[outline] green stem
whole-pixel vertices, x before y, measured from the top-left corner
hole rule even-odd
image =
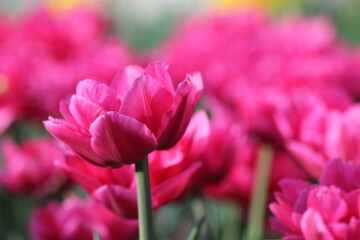
[[[139,230],[139,240],[154,240],[153,228],[152,205],[151,200],[150,183],[149,174],[148,159],[144,158],[143,160],[135,164],[136,172],[137,194],[138,208]]]
[[[269,179],[273,156],[273,152],[271,146],[264,144],[261,148],[258,157],[257,165],[256,170],[256,177],[252,193],[250,210],[249,211],[248,224],[246,234],[247,234],[246,239],[249,240],[258,240],[262,239],[264,230],[264,224],[265,214],[267,199]]]

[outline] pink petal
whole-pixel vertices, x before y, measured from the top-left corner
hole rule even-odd
[[[299,142],[290,140],[287,144],[287,148],[291,155],[304,167],[306,171],[314,177],[318,179],[320,175],[323,167],[325,165],[326,161],[323,156],[319,154],[320,153],[312,149],[309,145]]]
[[[134,81],[142,75],[144,71],[142,68],[136,65],[129,65],[129,66],[122,68],[117,74],[114,78],[112,82],[111,87],[116,90],[117,93],[122,97],[124,97],[131,87]]]
[[[76,95],[72,95],[71,102],[69,106],[69,110],[71,113],[76,122],[81,126],[86,129],[88,129],[94,120],[104,112],[104,111],[99,105],[92,102],[82,97]]]
[[[360,167],[351,162],[346,162],[339,159],[333,159],[327,163],[324,169],[320,178],[320,184],[328,186],[334,185],[340,188],[345,191],[350,191],[356,189],[360,187],[360,180],[358,177],[360,173]]]
[[[344,197],[344,201],[345,199],[348,209],[348,213],[353,217],[355,217],[359,219],[360,215],[360,189],[358,189],[347,193]]]
[[[320,214],[313,209],[308,209],[303,216],[302,220],[301,221],[301,228],[304,236],[306,240],[335,240],[335,239],[330,232]]]
[[[174,88],[173,83],[169,74],[168,71],[169,66],[162,62],[155,62],[150,64],[145,68],[144,73],[145,75],[149,75],[153,78],[162,83],[163,86],[173,95],[175,91],[174,92]]]
[[[70,166],[66,163],[61,161],[55,161],[55,166],[56,166],[64,171],[71,179],[82,187],[86,191],[91,194],[93,192],[98,188],[102,185],[101,184],[97,179],[92,176],[87,175],[87,174],[80,171],[72,166]]]
[[[137,199],[136,192],[133,190],[127,189],[123,187],[116,185],[104,185],[95,191],[92,195],[94,199],[103,204],[110,210],[120,217],[131,218],[137,218],[138,213],[137,210]]]
[[[137,79],[136,79],[132,87],[127,94],[125,98],[120,112],[125,115],[132,117],[145,124],[153,133],[157,133],[161,123],[161,120],[165,112],[169,110],[173,99],[172,95],[167,89],[163,87],[161,83],[149,76],[143,76]]]
[[[352,217],[350,220],[349,226],[349,230],[348,239],[360,239],[360,220],[356,218]]]
[[[155,203],[159,205],[154,207],[159,207],[178,198],[183,194],[186,189],[193,187],[190,182],[194,175],[201,167],[201,162],[194,162],[189,168],[170,179],[167,180],[161,184],[157,186],[152,189],[152,195]]]
[[[297,233],[299,228],[298,228],[297,224],[292,221],[292,211],[291,209],[287,209],[280,205],[276,203],[271,203],[269,206],[269,208],[279,221],[280,223],[273,227],[277,227],[277,229],[275,230],[281,231],[281,233],[285,233],[283,232],[282,232],[285,228],[289,232]]]
[[[115,112],[108,112],[97,118],[90,127],[91,139],[91,145],[95,152],[104,158],[106,162],[111,163],[111,166],[118,167],[124,164],[131,164],[139,161],[156,148],[157,143],[154,135],[146,126],[135,119]]]
[[[186,80],[179,84],[170,110],[166,112],[162,119],[160,128],[157,135],[158,143],[159,141],[158,148],[160,150],[167,149],[175,145],[177,141],[181,138],[185,131],[193,114],[201,96],[202,92],[202,79],[200,74],[197,73],[192,75],[188,75]]]
[[[321,214],[324,220],[328,222],[333,222],[342,221],[347,216],[348,210],[347,204],[343,198],[344,196],[343,192],[339,188],[333,187],[318,186],[310,191],[307,201],[307,207],[312,208]]]
[[[99,83],[97,81],[88,79],[83,81],[82,81],[77,85],[76,92],[77,95],[85,98],[91,101],[91,102],[99,104],[101,107],[107,111],[119,111],[121,104],[120,96],[111,88],[105,84]]]
[[[69,104],[63,101],[61,101],[60,104],[60,112],[66,121],[74,124],[78,123],[76,121],[69,110]]]
[[[98,165],[102,165],[103,161],[96,153],[92,151],[90,143],[90,136],[88,132],[81,128],[75,125],[65,121],[58,119],[54,119],[50,117],[48,121],[44,121],[45,128],[51,133],[54,137],[63,142],[67,145],[74,151],[81,156],[87,160],[93,163]]]

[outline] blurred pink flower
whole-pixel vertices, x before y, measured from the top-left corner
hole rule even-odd
[[[197,70],[202,73],[204,81],[205,96],[215,96],[231,110],[236,112],[242,122],[247,125],[251,133],[266,140],[282,144],[280,135],[274,121],[274,116],[280,112],[292,113],[291,100],[299,91],[312,91],[325,105],[342,110],[353,101],[344,82],[356,81],[360,77],[352,70],[354,58],[351,50],[342,42],[337,40],[335,30],[329,21],[324,17],[302,18],[289,18],[279,21],[273,21],[259,11],[243,11],[230,14],[204,16],[187,21],[179,27],[174,35],[161,46],[157,53],[172,66],[170,70],[176,81],[185,72]]]
[[[37,197],[42,197],[55,192],[66,182],[66,176],[54,166],[54,160],[61,160],[63,157],[58,149],[54,140],[46,138],[38,138],[40,139],[28,140],[18,145],[10,139],[2,140],[2,149],[4,160],[4,166],[0,170],[0,185],[17,194],[28,194]]]
[[[299,123],[297,128],[291,129],[291,134],[287,134],[286,142],[286,146],[289,151],[313,177],[318,178],[328,159],[339,158],[349,161],[360,162],[360,139],[357,134],[360,130],[360,107],[356,104],[351,106],[342,112],[319,105],[308,112],[298,119]]]
[[[108,25],[100,11],[85,9],[77,9],[57,14],[40,7],[29,13],[22,18],[9,24],[9,30],[7,36],[0,36],[0,76],[5,75],[8,79],[11,87],[16,84],[15,88],[18,93],[16,99],[19,106],[18,117],[29,117],[42,118],[59,113],[58,106],[60,100],[69,96],[79,81],[86,78],[94,78],[108,83],[120,67],[130,62],[130,53],[120,41],[107,34]]]
[[[82,200],[76,197],[72,197],[67,199],[61,204],[54,202],[49,202],[46,206],[35,209],[29,228],[32,239],[37,240],[92,240],[95,231],[103,240],[112,240],[117,239],[128,240],[137,239],[137,221],[124,219],[118,217],[109,211],[101,205],[90,200]]]
[[[70,104],[62,103],[61,111],[66,120],[55,119],[50,117],[49,121],[45,121],[45,126],[50,133],[58,139],[68,145],[77,153],[87,160],[99,166],[117,167],[138,162],[149,153],[156,149],[166,149],[172,147],[183,135],[200,98],[202,90],[202,82],[200,74],[187,75],[186,79],[175,88],[167,71],[167,65],[157,62],[149,65],[144,69],[137,66],[129,66],[119,71],[112,83],[112,87],[93,80],[84,80],[78,84],[76,94],[71,97]]]
[[[304,181],[293,179],[288,179],[280,181],[281,192],[276,193],[276,202],[271,204],[270,207],[276,218],[271,221],[274,228],[285,236],[284,239],[302,239],[307,240],[330,239],[336,240],[355,239],[360,238],[359,228],[360,224],[359,206],[360,196],[360,182],[357,177],[360,170],[360,165],[336,159],[329,162],[323,172],[320,181],[320,185],[312,185]]]

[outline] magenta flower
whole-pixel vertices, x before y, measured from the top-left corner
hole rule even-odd
[[[359,149],[360,143],[360,139],[357,133],[360,131],[360,123],[359,119],[360,113],[360,105],[354,104],[342,112],[337,110],[327,108],[323,106],[317,106],[300,118],[298,120],[298,127],[291,129],[292,134],[287,134],[286,141],[286,146],[288,150],[313,177],[318,178],[329,159],[340,158],[348,161],[352,161],[358,163],[360,160],[360,153]]]
[[[281,192],[276,193],[276,202],[271,204],[270,207],[276,218],[272,220],[272,224],[275,230],[283,234],[285,239],[314,240],[323,239],[330,240],[360,239],[360,234],[359,230],[360,222],[359,208],[360,194],[360,182],[357,175],[360,171],[360,165],[336,159],[329,162],[326,166],[322,174],[320,181],[320,185],[312,185],[304,181],[292,179],[288,179],[280,181]]]
[[[74,197],[67,199],[61,204],[54,202],[49,202],[46,206],[35,209],[30,225],[30,233],[33,240],[52,240],[59,239],[74,240],[78,239],[87,240],[92,240],[93,238],[94,230],[102,239],[107,240],[119,239],[128,240],[136,239],[138,226],[137,221],[120,218],[115,215],[99,204],[90,200],[82,200]]]
[[[53,139],[41,138],[40,139],[28,140],[19,145],[18,145],[10,139],[2,141],[1,145],[4,161],[4,166],[0,170],[0,185],[6,188],[13,193],[22,194],[28,194],[37,197],[42,197],[55,192],[57,190],[66,183],[66,176],[54,166],[54,161],[63,159],[61,152],[57,149],[56,143]]]
[[[97,165],[113,167],[119,167],[125,164],[131,164],[139,161],[155,149],[167,149],[173,146],[181,137],[185,131],[202,93],[202,80],[200,74],[187,75],[186,79],[175,88],[167,71],[167,66],[163,63],[157,62],[149,65],[144,69],[137,66],[129,66],[122,69],[112,81],[111,87],[93,80],[84,80],[78,84],[76,94],[71,97],[70,104],[61,103],[61,111],[65,120],[55,119],[50,117],[49,121],[45,121],[45,126],[52,135],[69,146],[77,153],[87,160]]]
[[[209,124],[205,111],[199,111],[192,119],[184,135],[178,143],[171,149],[160,151],[155,151],[149,154],[150,179],[153,208],[154,210],[180,198],[186,193],[199,186],[199,182],[204,176],[201,160],[201,156],[208,146]],[[101,168],[88,163],[79,157],[72,155],[68,155],[65,161],[58,161],[57,165],[66,172],[73,181],[77,183],[85,189],[95,199],[102,203],[118,215],[129,218],[137,218],[137,205],[135,175],[132,166],[128,165],[115,169],[105,168]]]

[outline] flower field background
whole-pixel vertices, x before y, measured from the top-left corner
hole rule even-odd
[[[360,2],[356,0],[174,0],[132,0],[40,0],[28,1],[1,0],[0,5],[0,240],[130,240],[171,239],[248,240],[271,239],[298,240],[360,240],[360,69]]]

